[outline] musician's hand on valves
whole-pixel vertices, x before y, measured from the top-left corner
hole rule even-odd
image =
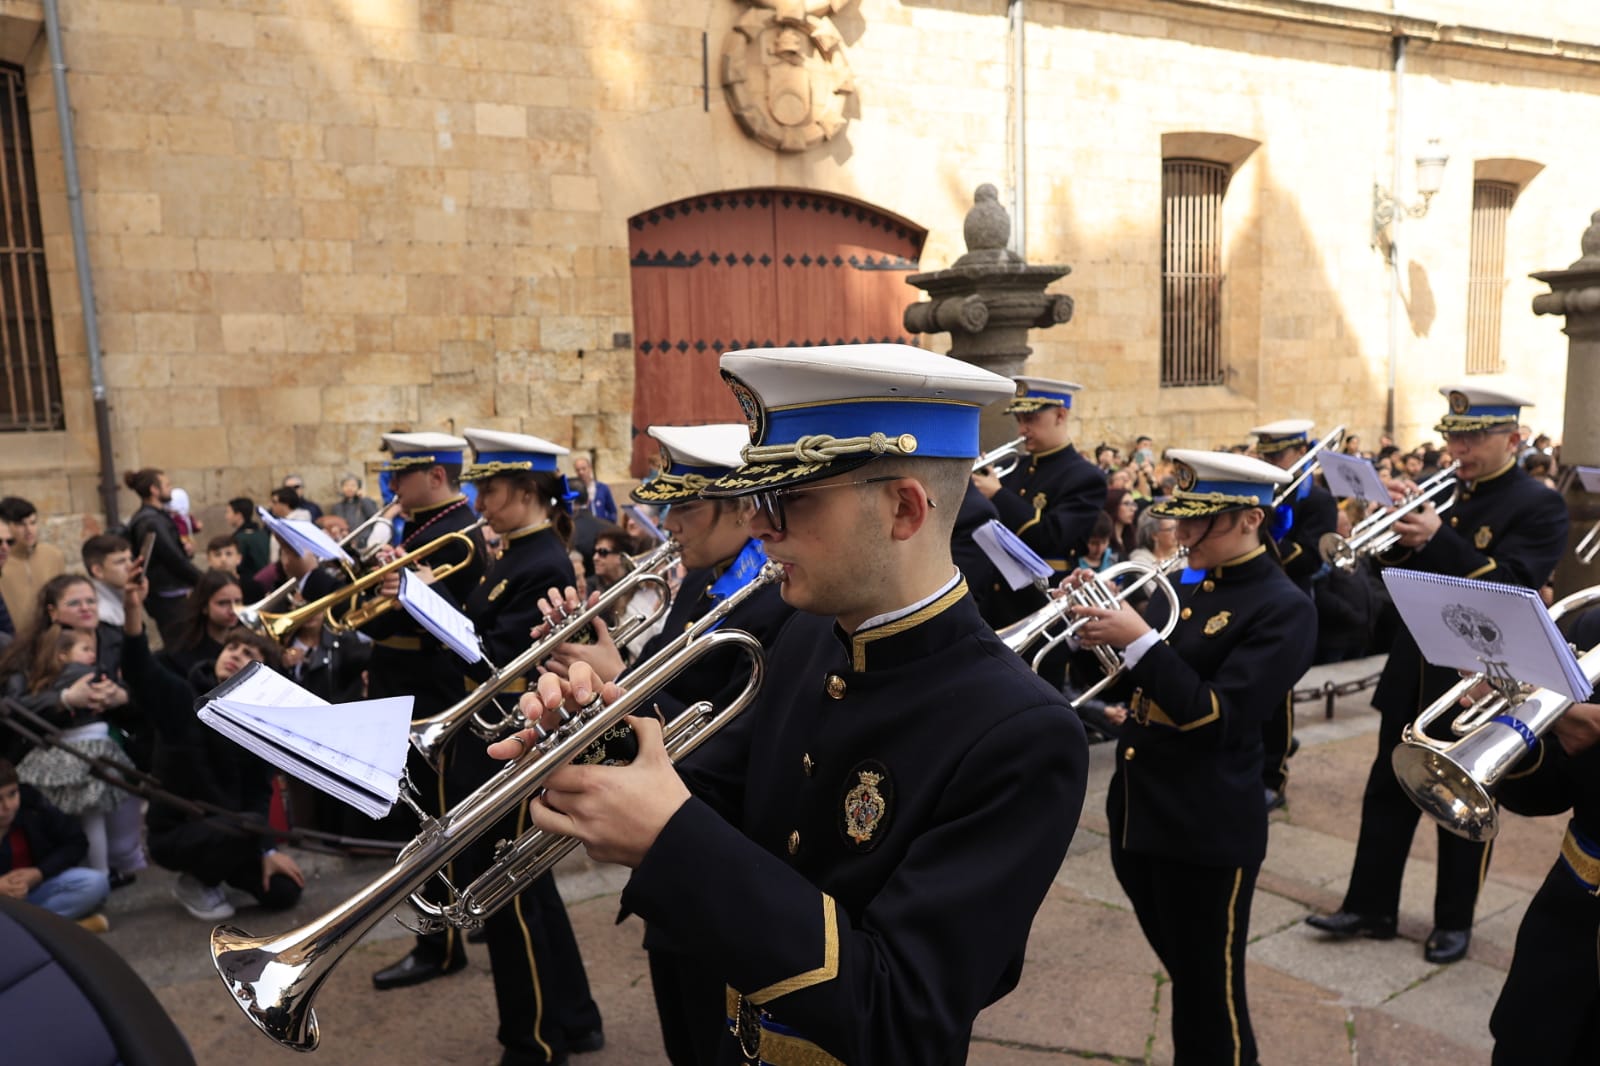
[[[1572,706],[1551,724],[1551,730],[1567,755],[1577,755],[1593,747],[1600,738],[1600,705],[1589,703],[1580,703]]]
[[[1395,521],[1392,528],[1401,546],[1413,549],[1420,549],[1428,543],[1441,527],[1442,521],[1433,503],[1427,503]]]
[[[1124,602],[1119,608],[1112,610],[1091,606],[1075,606],[1070,609],[1074,619],[1089,619],[1076,631],[1076,637],[1082,645],[1091,647],[1101,645],[1119,649],[1126,647],[1151,629],[1142,617]]]
[[[588,664],[598,677],[605,680],[615,680],[621,673],[624,666],[621,653],[610,635],[609,628],[602,619],[596,618],[580,640],[566,642],[558,646],[542,665],[543,669],[563,678],[567,677],[572,665],[580,662]],[[546,635],[564,619],[578,612],[585,605],[574,588],[569,587],[564,592],[552,588],[539,606],[548,621],[533,631],[536,639]],[[587,604],[592,605],[599,600],[596,592],[588,597]]]
[[[1001,489],[1001,480],[992,473],[992,468],[985,468],[972,474],[972,482],[984,497],[992,499]]]

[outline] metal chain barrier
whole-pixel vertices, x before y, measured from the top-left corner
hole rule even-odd
[[[165,790],[155,776],[79,751],[61,739],[61,731],[43,718],[11,700],[0,700],[0,723],[33,745],[63,750],[87,765],[91,776],[150,802],[178,808],[196,819],[211,819],[225,829],[243,836],[266,838],[312,850],[344,855],[354,851],[393,855],[402,847],[400,842],[351,837],[313,829],[279,829],[256,816],[229,810],[208,802],[188,799]]]
[[[1312,702],[1320,699],[1324,701],[1324,716],[1327,721],[1333,719],[1335,702],[1338,698],[1356,693],[1374,687],[1381,676],[1381,672],[1352,681],[1337,684],[1332,681],[1325,681],[1322,685],[1293,690],[1292,695],[1292,702],[1296,704]]]

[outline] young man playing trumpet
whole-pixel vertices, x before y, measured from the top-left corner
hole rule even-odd
[[[745,464],[706,491],[757,500],[750,528],[784,573],[783,598],[798,610],[770,650],[760,696],[745,717],[679,768],[670,763],[654,720],[632,719],[641,752],[628,767],[568,766],[552,774],[533,810],[537,825],[582,840],[593,857],[634,868],[622,904],[692,949],[727,984],[728,1029],[717,1062],[911,1062],[930,1065],[963,1062],[977,1012],[1016,986],[1030,923],[1070,843],[1083,797],[1087,751],[1081,726],[1056,693],[1007,650],[979,616],[950,557],[951,527],[976,454],[979,408],[1013,391],[1006,379],[913,347],[866,345],[728,353],[722,369],[753,426]],[[552,721],[563,700],[615,699],[619,692],[576,663],[567,682],[546,674],[534,703]],[[492,750],[505,759],[536,740],[531,731]]]
[[[1440,389],[1450,406],[1436,429],[1445,435],[1450,458],[1457,462],[1455,502],[1444,515],[1430,502],[1394,521],[1400,545],[1380,562],[1452,576],[1504,582],[1538,590],[1547,580],[1565,547],[1568,521],[1565,504],[1557,493],[1535,482],[1518,465],[1520,409],[1529,402],[1495,390],[1465,387]],[[1365,790],[1356,856],[1345,898],[1337,913],[1307,917],[1307,924],[1341,938],[1357,936],[1388,940],[1396,935],[1402,876],[1420,813],[1397,783],[1390,759],[1405,725],[1458,680],[1455,671],[1426,664],[1412,636],[1400,630],[1374,694],[1373,705],[1382,715],[1376,755]],[[1430,963],[1451,963],[1463,958],[1468,948],[1476,900],[1489,860],[1489,845],[1468,841],[1440,828],[1433,929],[1423,952]],[[1398,504],[1405,496],[1398,487],[1393,490]]]

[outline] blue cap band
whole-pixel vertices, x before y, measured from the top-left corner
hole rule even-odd
[[[1469,417],[1506,417],[1517,418],[1520,413],[1520,406],[1510,405],[1472,405],[1465,414]]]
[[[557,457],[550,453],[518,451],[500,451],[496,452],[479,452],[476,461],[478,465],[531,463],[531,469],[535,471],[555,471],[557,467]]]
[[[1035,400],[1042,399],[1058,401],[1065,407],[1070,409],[1072,405],[1073,393],[1064,391],[1059,392],[1051,390],[1029,386],[1027,394],[1016,398],[1020,400]]]
[[[1193,487],[1183,491],[1183,495],[1192,497],[1210,494],[1219,494],[1228,496],[1253,498],[1262,504],[1270,504],[1274,496],[1274,487],[1253,482],[1197,481]]]
[[[921,400],[883,400],[810,405],[788,409],[769,409],[766,431],[759,445],[764,446],[788,444],[806,436],[823,435],[839,438],[865,437],[878,432],[892,440],[908,433],[916,438],[915,456],[935,458],[976,458],[979,454],[979,425],[981,408],[970,404]]]

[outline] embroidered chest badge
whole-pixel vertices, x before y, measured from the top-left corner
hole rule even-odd
[[[488,599],[491,603],[500,597],[504,592],[508,583],[507,579],[503,579],[488,593]]]
[[[1476,548],[1480,550],[1487,549],[1491,543],[1494,535],[1489,526],[1485,525],[1479,528],[1474,535],[1473,542]]]
[[[1209,637],[1221,632],[1231,622],[1231,611],[1222,611],[1207,620],[1203,628],[1204,635]]]
[[[893,797],[893,784],[886,767],[881,762],[869,761],[857,765],[846,777],[847,790],[843,798],[841,831],[855,851],[870,851],[878,841],[874,838],[885,826],[890,814]]]

